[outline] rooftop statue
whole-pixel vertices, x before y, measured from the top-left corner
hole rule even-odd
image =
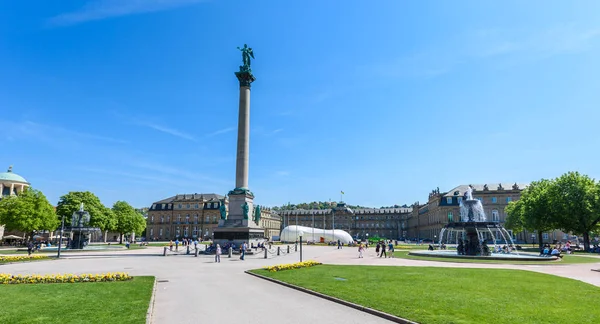
[[[242,53],[243,64],[240,68],[240,72],[251,72],[251,58],[254,59],[253,50],[246,45],[245,43],[243,48],[237,47]]]

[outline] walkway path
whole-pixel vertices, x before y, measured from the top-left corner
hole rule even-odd
[[[0,266],[0,271],[16,274],[29,273],[78,273],[124,271],[134,275],[154,275],[159,280],[154,309],[154,324],[211,322],[234,323],[303,323],[389,323],[380,318],[244,274],[245,270],[281,263],[297,262],[300,254],[296,253],[265,259],[260,255],[249,256],[242,262],[236,255],[229,259],[223,255],[221,263],[214,263],[214,256],[173,255],[162,258],[162,248],[149,247],[148,249],[113,252],[70,253],[60,260],[47,262],[16,263]],[[589,270],[600,268],[600,263],[590,264],[542,266],[530,265],[468,264],[377,258],[373,249],[369,249],[364,259],[358,259],[356,248],[344,248],[339,250],[334,247],[305,246],[303,258],[333,264],[420,266],[522,269],[564,276],[600,286],[600,273]]]

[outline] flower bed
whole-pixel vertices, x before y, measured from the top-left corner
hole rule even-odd
[[[67,283],[90,282],[100,282],[123,281],[131,280],[133,278],[128,273],[116,272],[115,273],[93,274],[83,274],[79,275],[69,274],[39,275],[22,275],[0,274],[0,284],[27,284],[50,283]]]
[[[311,267],[317,265],[321,265],[321,263],[315,261],[309,260],[307,261],[289,264],[283,264],[271,266],[264,267],[264,269],[269,271],[271,272],[275,272],[285,270],[297,269],[302,268]]]
[[[46,259],[50,258],[46,255],[29,255],[31,256],[26,255],[22,255],[20,256],[0,256],[0,263],[5,262],[16,262],[23,261],[38,260]]]

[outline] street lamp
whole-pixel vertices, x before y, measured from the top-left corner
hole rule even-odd
[[[298,233],[300,244],[300,262],[302,262],[302,238],[304,234],[303,231],[299,231]]]
[[[57,258],[60,258],[61,250],[62,240],[64,229],[64,212],[61,218],[61,227],[59,240],[58,247]]]

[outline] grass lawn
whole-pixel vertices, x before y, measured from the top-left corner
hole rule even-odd
[[[600,288],[579,281],[538,273],[516,270],[417,267],[356,266],[321,265],[313,267],[275,272],[270,272],[260,269],[253,272],[283,281],[378,310],[424,324],[507,323],[597,323],[600,313],[597,303],[600,297]]]
[[[522,261],[500,260],[483,260],[465,259],[442,257],[428,257],[409,255],[409,251],[400,251],[398,252],[394,252],[394,257],[407,259],[429,261],[449,262],[460,263],[483,263],[506,264],[524,264],[547,265],[562,265],[569,264],[592,263],[600,263],[600,258],[596,258],[574,255],[564,255],[563,260],[551,261]]]
[[[134,277],[132,281],[114,282],[40,284],[27,284],[5,285],[0,286],[0,323],[95,323],[144,324],[152,292],[154,277]]]

